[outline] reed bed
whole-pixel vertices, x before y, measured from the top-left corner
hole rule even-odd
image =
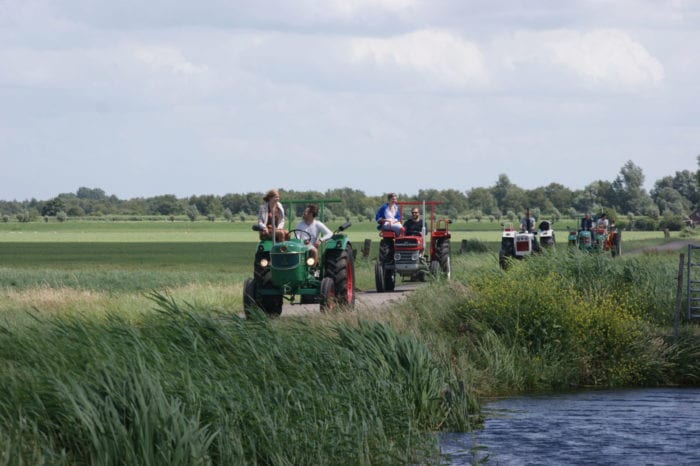
[[[36,463],[71,464],[396,464],[438,462],[439,451],[431,431],[451,429],[464,431],[477,407],[448,367],[433,357],[427,347],[412,335],[401,334],[379,322],[338,323],[327,327],[312,326],[303,319],[281,319],[270,321],[262,315],[247,320],[184,304],[162,294],[152,294],[158,308],[134,323],[112,313],[101,320],[75,316],[57,318],[37,315],[32,324],[1,329],[0,340],[0,457],[4,464]]]

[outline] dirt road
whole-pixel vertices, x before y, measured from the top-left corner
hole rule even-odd
[[[402,300],[411,292],[419,286],[418,284],[402,284],[396,286],[395,290],[391,292],[378,293],[374,290],[356,292],[356,298],[355,309],[362,310],[380,309],[384,305]],[[317,313],[321,312],[318,304],[291,304],[284,302],[282,315],[300,315]]]

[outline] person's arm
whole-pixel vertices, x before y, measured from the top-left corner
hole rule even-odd
[[[375,219],[377,223],[382,224],[384,223],[385,214],[386,204],[383,204],[378,210],[375,216]]]
[[[318,243],[326,241],[330,239],[333,235],[332,231],[325,225],[321,222],[320,221],[316,221],[318,227],[319,233],[317,236],[317,241]]]
[[[258,224],[261,228],[266,229],[267,229],[266,223],[267,223],[268,210],[267,209],[267,204],[263,204],[259,207],[258,220]]]

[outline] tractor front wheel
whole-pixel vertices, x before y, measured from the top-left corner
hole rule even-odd
[[[254,309],[258,307],[256,300],[256,283],[254,279],[249,278],[245,280],[243,288],[243,302],[244,312],[247,318],[249,316],[250,312]]]
[[[325,277],[321,282],[320,287],[320,311],[323,312],[330,311],[334,309],[336,303],[335,284],[333,279],[329,277]]]
[[[394,291],[395,287],[395,272],[394,270],[386,269],[385,267],[384,272],[384,282],[385,290],[388,291]]]
[[[382,264],[378,260],[375,264],[375,278],[376,292],[381,293],[385,291],[384,274],[384,268]]]
[[[261,306],[264,312],[270,317],[276,317],[282,314],[283,296],[279,295],[268,295],[266,296],[262,296],[261,301]]]
[[[444,240],[437,245],[437,258],[440,264],[440,270],[444,279],[450,280],[451,276],[450,245],[449,240]]]

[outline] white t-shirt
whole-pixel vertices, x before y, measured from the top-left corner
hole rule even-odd
[[[315,220],[310,224],[308,224],[303,220],[297,224],[296,229],[306,231],[311,237],[310,242],[313,246],[318,239],[322,242],[327,240],[331,238],[332,234],[331,230],[322,223],[322,222]]]

